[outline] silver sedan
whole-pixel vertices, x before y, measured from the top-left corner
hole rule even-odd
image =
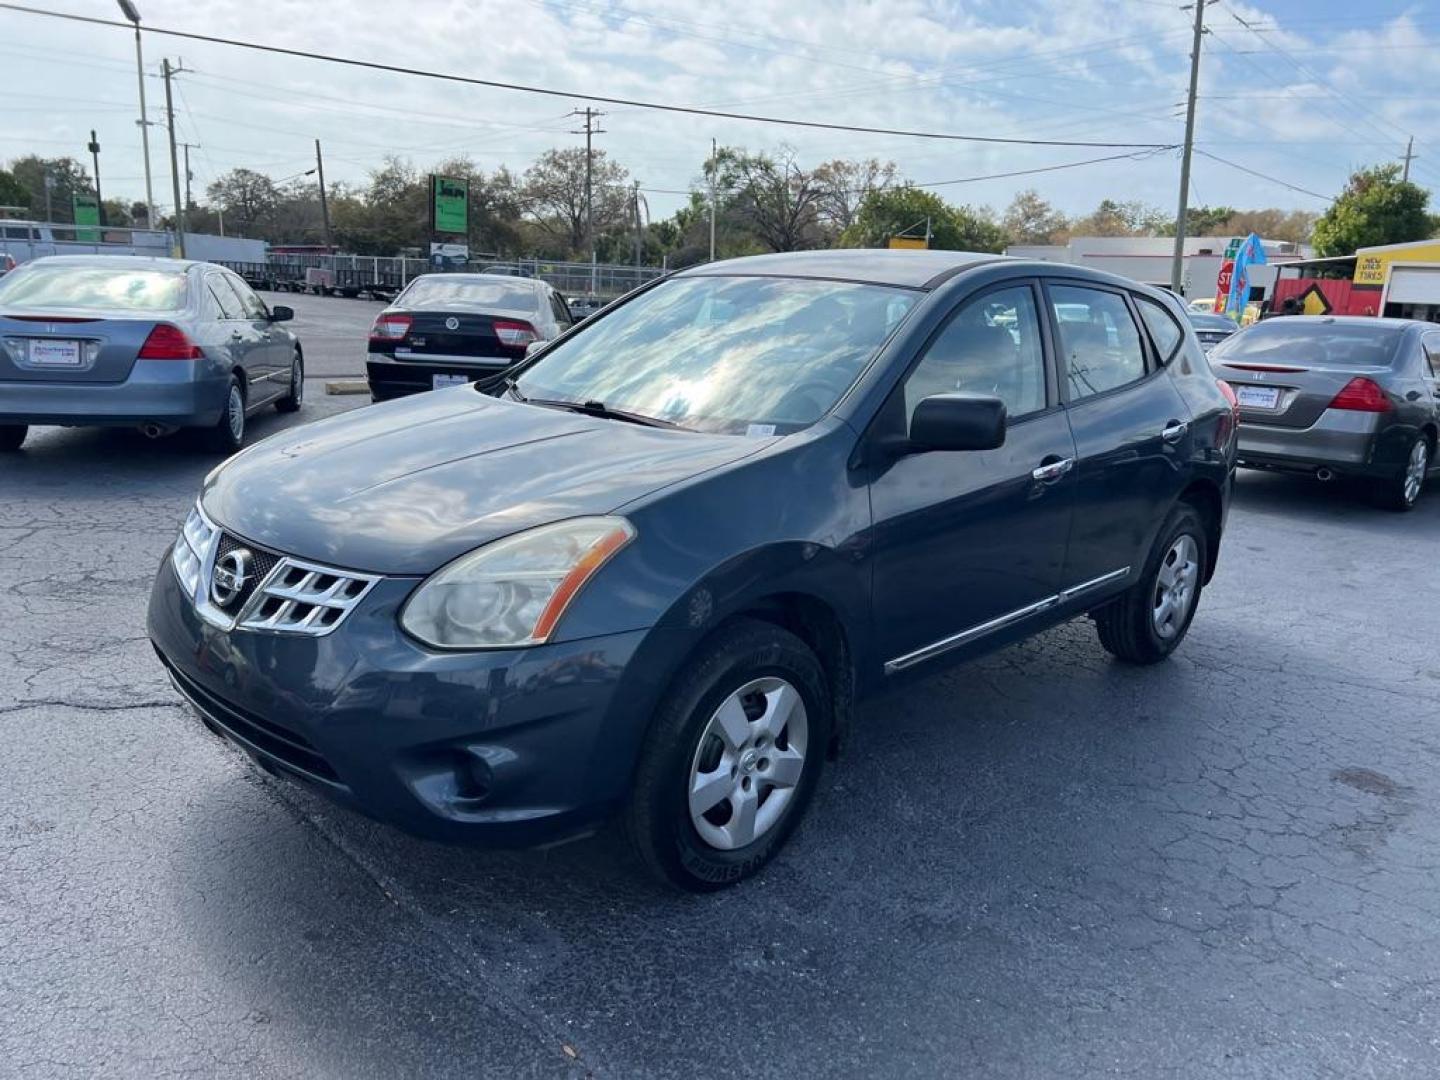
[[[1211,366],[1235,391],[1240,408],[1239,463],[1248,467],[1311,472],[1324,481],[1343,475],[1367,478],[1378,501],[1393,509],[1408,510],[1416,503],[1429,473],[1437,466],[1437,443],[1440,439],[1440,326],[1408,320],[1369,317],[1287,316],[1265,320],[1226,339],[1208,353]]]
[[[243,445],[247,416],[270,404],[285,413],[300,409],[303,396],[303,353],[295,336],[279,324],[294,317],[287,306],[268,307],[238,276],[219,266],[192,261],[121,256],[52,256],[27,262],[0,280],[0,450],[18,450],[31,425],[134,426],[154,438],[184,427],[205,429],[214,448],[229,453]]]

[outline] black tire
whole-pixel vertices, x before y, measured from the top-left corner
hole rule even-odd
[[[803,641],[776,625],[746,619],[724,626],[684,667],[655,712],[641,752],[623,824],[643,864],[662,881],[685,891],[708,892],[728,887],[758,872],[779,850],[802,817],[818,783],[833,726],[833,710],[822,665]],[[703,839],[691,818],[687,786],[711,720],[722,703],[750,681],[765,678],[780,678],[797,690],[805,708],[806,742],[799,778],[774,824],[747,845],[724,851]],[[756,799],[760,799],[761,774],[755,772]],[[769,789],[763,798],[773,797],[776,789]]]
[[[276,401],[275,406],[280,413],[294,413],[300,410],[303,402],[304,386],[304,371],[303,358],[298,348],[294,352],[292,357],[291,378],[291,391]]]
[[[1423,491],[1427,473],[1434,460],[1434,449],[1425,436],[1421,434],[1406,447],[1405,465],[1400,467],[1394,475],[1379,482],[1373,492],[1373,498],[1380,507],[1397,512],[1407,512],[1413,509]],[[1424,467],[1420,470],[1418,486],[1409,487],[1409,463],[1416,452],[1423,452],[1425,459]]]
[[[0,452],[12,452],[20,449],[28,434],[28,425],[0,425]]]
[[[238,375],[232,374],[225,398],[225,404],[218,422],[207,433],[210,448],[221,453],[230,454],[238,451],[243,446],[246,426],[244,395],[244,387]],[[237,396],[238,395],[238,421],[235,415]]]
[[[1168,657],[1184,639],[1198,609],[1209,560],[1207,532],[1199,512],[1189,504],[1181,503],[1173,509],[1157,537],[1140,580],[1122,595],[1092,614],[1101,645],[1120,661],[1142,665],[1156,663]],[[1179,622],[1171,625],[1168,635],[1157,630],[1156,614],[1159,609],[1162,569],[1169,567],[1173,551],[1185,535],[1195,544],[1196,562],[1192,583],[1187,586],[1188,606]]]

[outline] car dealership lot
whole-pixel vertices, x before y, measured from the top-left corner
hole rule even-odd
[[[678,897],[640,882],[611,836],[542,853],[492,854],[427,845],[358,819],[253,768],[184,713],[150,650],[142,624],[150,580],[212,459],[182,439],[151,443],[134,434],[41,429],[0,474],[0,727],[8,775],[0,791],[0,1059],[36,1075],[157,1072],[352,1075],[924,1075],[1432,1075],[1437,1067],[1437,788],[1440,608],[1432,602],[1440,496],[1399,517],[1312,482],[1242,473],[1217,576],[1177,657],[1151,670],[1113,665],[1083,621],[901,690],[869,707],[792,844],[759,879],[721,896]],[[320,394],[322,378],[359,373],[374,302],[293,296],[312,385],[301,415],[255,419],[252,438],[366,401]]]

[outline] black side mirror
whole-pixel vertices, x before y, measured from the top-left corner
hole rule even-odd
[[[1004,445],[1007,417],[1006,406],[1000,398],[986,395],[956,392],[929,396],[918,402],[911,420],[908,449],[912,452],[936,450],[955,451],[969,451],[995,449]]]
[[[294,312],[291,307],[283,305],[275,305],[270,308],[270,322],[283,322],[293,320],[294,316]]]

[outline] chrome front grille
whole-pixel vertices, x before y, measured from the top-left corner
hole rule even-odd
[[[379,578],[306,562],[286,556],[282,558],[257,588],[237,620],[236,626],[252,630],[320,636],[334,629],[363,598]]]
[[[258,548],[216,526],[196,504],[171,552],[176,574],[203,619],[226,630],[241,629],[271,633],[322,636],[336,629],[381,577],[322,565]],[[240,583],[235,561],[226,564],[236,575],[229,590],[215,589],[217,562],[238,552],[243,554],[248,573]]]

